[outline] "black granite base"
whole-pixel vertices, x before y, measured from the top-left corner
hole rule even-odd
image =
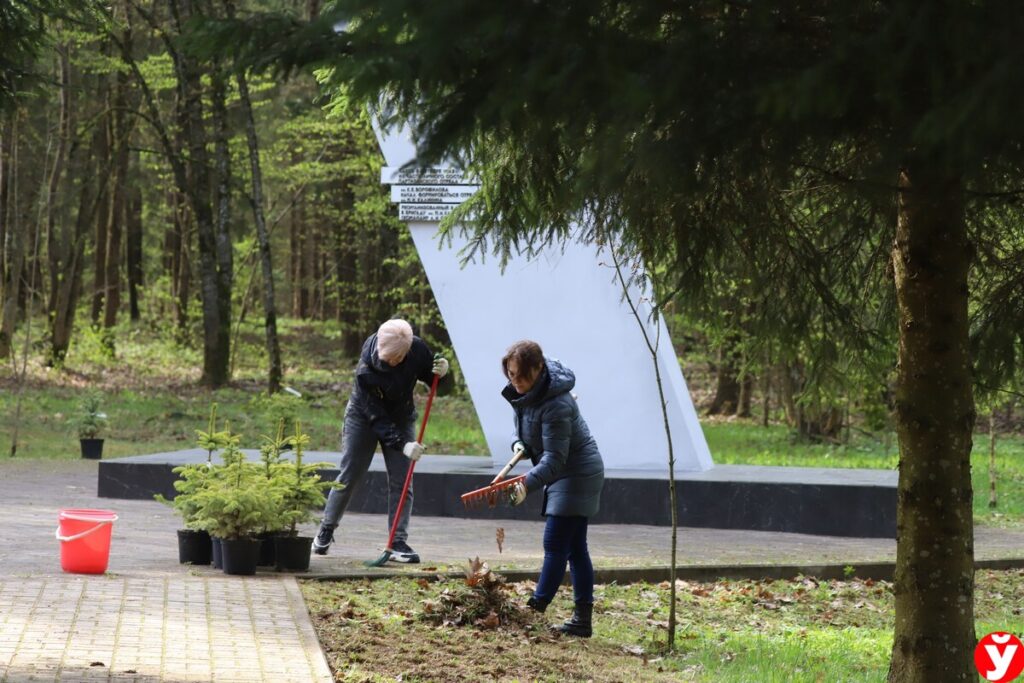
[[[895,537],[897,475],[896,471],[752,466],[717,466],[705,473],[685,472],[676,474],[678,524],[685,527],[742,529],[859,537]],[[418,515],[496,519],[538,519],[542,496],[532,494],[520,508],[506,505],[465,509],[459,495],[488,484],[497,471],[488,458],[468,456],[425,456],[415,467],[413,510]],[[598,524],[639,524],[668,526],[671,522],[667,473],[632,470],[607,470],[600,512],[591,521]],[[98,496],[112,498],[147,499],[158,493],[173,499],[174,466],[206,461],[207,452],[194,449],[167,453],[106,460],[99,462]],[[368,474],[347,509],[355,512],[384,513],[386,504],[386,473],[382,458],[375,457]],[[305,461],[332,463],[320,476],[334,479],[339,453],[313,452],[305,454]],[[527,471],[527,466],[520,464],[512,475]],[[245,451],[251,460],[257,459],[256,451]]]

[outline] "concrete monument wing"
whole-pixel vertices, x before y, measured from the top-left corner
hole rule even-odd
[[[577,373],[576,393],[581,410],[598,443],[607,469],[667,470],[667,444],[653,363],[638,323],[623,296],[609,258],[593,245],[572,243],[550,248],[533,258],[513,257],[503,271],[494,257],[462,265],[459,251],[466,243],[460,236],[442,245],[437,238],[438,222],[478,188],[455,167],[404,168],[417,154],[407,130],[385,131],[374,127],[388,166],[382,170],[382,182],[390,184],[392,200],[399,203],[399,217],[407,222],[450,336],[493,458],[504,462],[510,455],[513,427],[511,410],[499,393],[505,384],[499,361],[510,344],[523,338],[537,341],[549,357],[557,358]],[[712,468],[713,463],[664,324],[660,323],[658,362],[667,400],[677,471],[702,471]],[[645,315],[650,310],[641,302],[641,315],[652,339],[659,333]]]

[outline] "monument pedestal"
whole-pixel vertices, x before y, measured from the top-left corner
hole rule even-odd
[[[895,537],[897,472],[889,470],[740,466],[727,465],[700,472],[676,472],[678,525],[682,527],[741,529],[855,537]],[[414,477],[414,513],[421,516],[538,520],[542,495],[531,495],[521,507],[502,505],[465,509],[459,495],[488,484],[498,470],[487,457],[426,455],[417,465]],[[600,513],[591,520],[594,524],[636,524],[666,526],[671,524],[667,473],[620,469],[607,469]],[[174,466],[205,462],[208,454],[199,448],[165,453],[105,460],[99,463],[98,496],[111,498],[150,499],[158,493],[173,499]],[[348,511],[382,514],[386,513],[387,483],[383,459],[375,457],[368,473],[349,505]],[[338,462],[341,454],[332,452],[307,452],[305,462]],[[337,468],[321,471],[323,479],[337,477]],[[527,471],[528,466],[520,463],[510,476]],[[251,461],[257,461],[257,451],[244,451]]]

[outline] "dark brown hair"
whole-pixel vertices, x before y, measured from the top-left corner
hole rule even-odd
[[[502,369],[504,376],[508,379],[508,364],[510,360],[516,359],[520,375],[544,367],[544,357],[541,347],[536,342],[529,340],[521,340],[510,346],[502,359]]]

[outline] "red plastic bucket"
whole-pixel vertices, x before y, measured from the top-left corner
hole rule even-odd
[[[73,573],[102,574],[107,570],[113,522],[119,517],[113,511],[94,509],[61,509],[59,513],[59,525],[55,535],[61,543],[60,557],[62,570]]]

